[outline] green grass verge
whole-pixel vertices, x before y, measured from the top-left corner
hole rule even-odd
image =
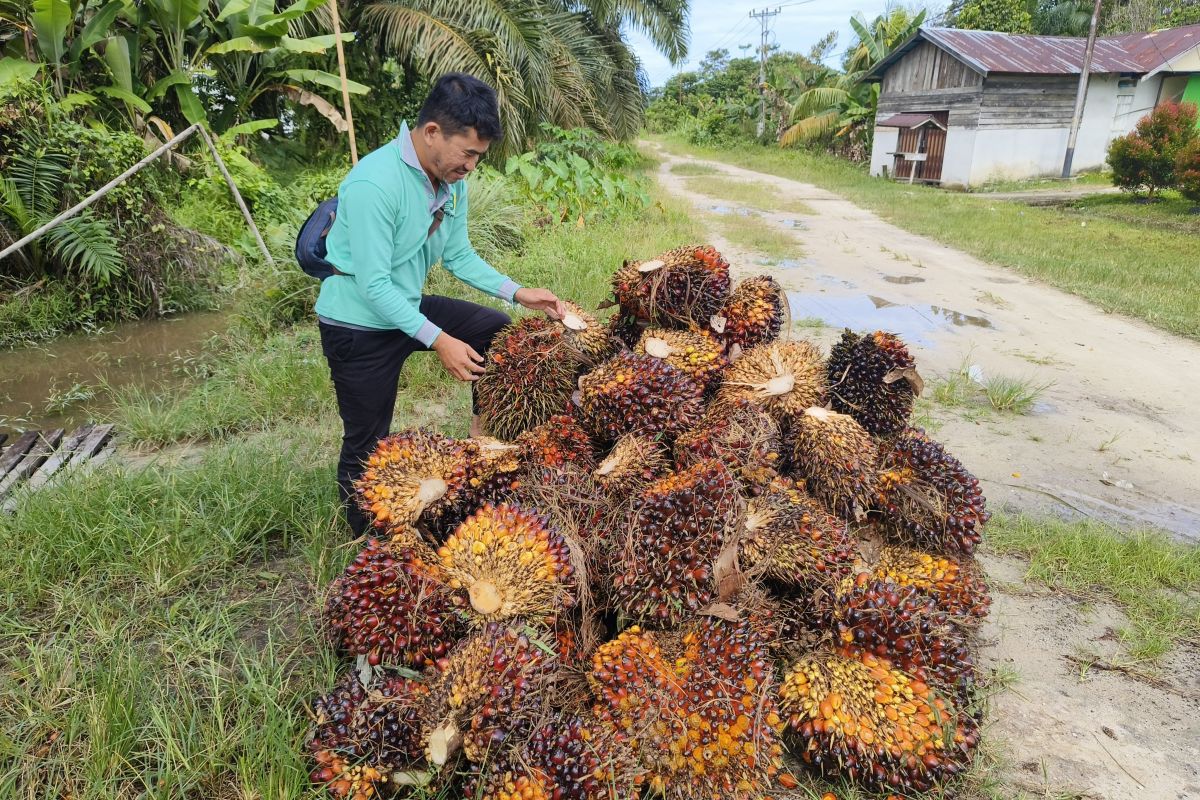
[[[335,534],[334,444],[297,428],[247,442],[214,444],[196,463],[133,468],[107,467],[27,497],[12,516],[0,514],[0,544],[8,555],[0,566],[0,625],[0,796],[91,799],[205,797],[301,797],[310,792],[302,746],[308,698],[333,681],[339,668],[319,632],[318,593],[349,555]]]
[[[1200,338],[1200,292],[1181,290],[1200,283],[1200,259],[1196,259],[1196,236],[1098,216],[1086,217],[1071,209],[1032,207],[978,196],[873,179],[861,168],[828,156],[748,145],[724,150],[700,148],[675,139],[658,139],[671,151],[688,153],[822,186],[838,193],[903,228],[963,250],[986,261],[1008,267],[1082,297],[1109,311],[1135,316],[1161,328],[1192,338]]]
[[[685,183],[690,190],[715,198],[770,212],[788,213],[811,215],[815,213],[811,207],[802,201],[781,196],[772,190],[767,190],[749,181],[720,177],[691,177]]]
[[[1119,533],[1097,522],[1066,522],[1061,520],[997,515],[989,524],[987,542],[993,552],[1026,557],[1030,562],[1026,578],[1074,595],[1115,601],[1126,613],[1130,625],[1120,634],[1131,659],[1152,662],[1167,654],[1178,642],[1200,643],[1200,548],[1172,541],[1163,535],[1145,531]]]
[[[1109,194],[1084,197],[1071,203],[1070,208],[1082,216],[1112,220],[1142,227],[1195,236],[1200,235],[1200,205],[1184,198],[1178,192],[1168,191],[1152,200],[1146,200],[1123,194]]]
[[[799,259],[804,257],[803,246],[797,238],[768,220],[757,217],[746,217],[738,215],[710,215],[710,219],[715,222],[722,235],[734,245],[776,261],[786,259]]]

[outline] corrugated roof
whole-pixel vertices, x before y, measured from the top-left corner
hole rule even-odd
[[[922,125],[931,123],[938,128],[945,130],[945,126],[934,118],[932,114],[924,113],[902,113],[891,116],[882,121],[876,122],[876,126],[883,127],[916,128]]]
[[[877,77],[923,40],[929,41],[951,53],[981,73],[1080,74],[1087,41],[1082,38],[1027,35],[933,27],[923,27],[873,68],[867,78]],[[1175,58],[1200,45],[1200,24],[1153,32],[1097,38],[1091,73],[1127,73],[1142,74],[1154,71]]]

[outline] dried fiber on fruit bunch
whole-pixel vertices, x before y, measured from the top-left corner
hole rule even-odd
[[[824,361],[818,348],[809,341],[767,343],[747,350],[727,369],[715,401],[716,408],[727,408],[745,402],[762,409],[780,423],[785,424],[793,417],[819,402],[825,392],[825,370]]]
[[[724,532],[740,503],[737,482],[720,461],[708,458],[686,470],[668,475],[648,487],[636,498],[629,537],[613,568],[612,601],[617,610],[627,618],[655,624],[675,624],[708,604],[715,598],[714,563],[724,547]]]
[[[898,432],[904,428],[912,411],[915,399],[922,391],[923,382],[915,368],[915,361],[902,341],[893,334],[880,331],[867,335],[858,335],[846,328],[840,341],[831,348],[828,364],[829,391],[832,408],[837,412],[851,415],[872,435],[886,435]]]
[[[373,666],[382,663],[423,668],[446,654],[464,631],[442,568],[427,548],[388,544],[372,539],[330,586],[325,603],[325,615],[331,640],[337,647],[352,655],[364,655]]]
[[[888,661],[868,653],[816,652],[797,661],[787,672],[780,688],[780,709],[794,742],[791,751],[827,777],[846,777],[876,791],[926,792],[968,769],[979,739],[976,723],[931,689],[928,684],[899,670]]]
[[[835,588],[841,581],[854,573],[857,554],[856,542],[844,520],[834,517],[791,480],[780,478],[772,482],[763,493],[749,500],[740,526],[739,547],[742,568],[788,585]]]
[[[707,327],[712,317],[720,312],[728,296],[730,288],[729,264],[716,249],[709,245],[688,245],[667,251],[650,260],[626,262],[614,275],[612,283],[614,295],[621,308],[622,314],[633,319],[684,326]]]
[[[495,502],[509,499],[522,483],[525,465],[522,449],[519,445],[505,442],[489,437],[475,437],[470,440],[475,446],[478,455],[472,461],[469,477],[470,497],[468,505],[473,507],[486,502]]]
[[[509,441],[562,412],[576,386],[576,377],[585,357],[565,338],[563,325],[541,317],[526,317],[502,329],[489,348],[484,372],[474,384],[477,408],[484,428],[493,436]]]
[[[974,663],[963,635],[953,624],[947,614],[939,609],[935,600],[912,586],[903,586],[872,578],[865,572],[843,581],[834,604],[834,625],[840,643],[854,649],[887,658],[899,668],[912,675],[964,698],[968,697],[974,682]]]
[[[653,435],[661,433],[671,436],[695,424],[702,414],[702,390],[697,384],[673,366],[657,358],[625,352],[617,356],[580,378],[579,413],[582,426],[597,440],[613,443],[623,435],[632,433]]]
[[[406,770],[423,759],[419,709],[428,696],[428,687],[422,682],[386,672],[376,673],[369,685],[363,687],[356,672],[349,672],[342,677],[331,692],[315,699],[312,706],[313,726],[307,746],[316,764],[310,775],[312,781],[325,784],[333,796],[359,800],[375,796],[377,785],[387,782],[392,773]]]
[[[451,518],[460,513],[470,494],[469,469],[477,454],[476,446],[468,441],[458,441],[433,432],[411,429],[381,439],[366,462],[366,469],[355,485],[358,504],[372,518],[374,527],[385,530],[420,523],[436,528],[443,524],[443,518]]]
[[[933,598],[939,609],[953,617],[981,619],[987,615],[991,602],[989,590],[978,568],[971,562],[964,563],[954,558],[901,547],[887,546],[882,549],[872,569],[872,578],[891,582],[900,586],[912,586]]]
[[[849,415],[839,414],[820,407],[811,407],[795,418],[790,430],[793,474],[804,481],[809,492],[830,510],[849,519],[860,519],[875,501],[879,455],[876,444],[863,428]]]
[[[709,390],[719,378],[727,363],[723,353],[723,346],[715,337],[701,330],[672,330],[661,328],[647,328],[633,351],[640,355],[647,355],[662,359],[678,369],[690,378],[705,391]]]
[[[543,423],[519,436],[515,442],[522,447],[522,457],[531,473],[538,476],[544,475],[546,471],[562,471],[572,467],[590,471],[595,465],[595,455],[588,435],[579,425],[575,418],[564,414],[556,414]]]
[[[981,541],[983,529],[990,516],[978,480],[940,444],[926,436],[922,429],[909,428],[883,446],[875,507],[880,513],[880,520],[886,533],[898,541],[936,550],[970,555]]]
[[[574,603],[570,590],[574,570],[568,545],[560,533],[548,527],[540,515],[509,504],[493,505],[487,504],[467,518],[437,551],[448,585],[454,592],[454,601],[465,610],[471,624],[481,624],[517,616],[535,619],[550,617]]]
[[[591,363],[598,363],[612,356],[617,350],[619,345],[606,325],[602,324],[576,304],[567,301],[563,301],[567,311],[563,318],[557,322],[564,328],[564,338]]]
[[[770,276],[761,275],[741,281],[734,289],[720,315],[723,319],[723,337],[728,347],[736,345],[744,350],[763,344],[771,343],[778,338],[785,318],[787,307],[782,287]]]
[[[605,726],[632,742],[647,784],[653,792],[682,800],[760,797],[770,786],[780,767],[781,749],[777,737],[781,724],[770,693],[773,677],[765,641],[757,636],[749,621],[730,622],[708,616],[698,617],[680,636],[646,633],[635,625],[595,651],[590,680],[596,700],[595,712]]]
[[[706,458],[719,458],[738,479],[745,492],[752,495],[760,492],[778,476],[782,460],[783,445],[779,426],[770,415],[742,399],[728,406],[711,408],[695,428],[680,434],[674,445],[674,455],[677,466],[682,469]]]
[[[545,642],[530,637],[537,630],[519,622],[511,625],[493,623],[464,641],[439,665],[440,673],[434,680],[424,714],[423,740],[427,759],[436,767],[444,767],[460,750],[469,761],[476,763],[486,760],[491,752],[499,752],[508,740],[518,741],[530,731],[534,722],[547,712],[553,700],[553,687],[556,665],[552,647]]]
[[[462,795],[473,800],[526,800],[542,798],[546,800],[628,800],[636,795],[637,770],[629,745],[600,727],[596,721],[578,714],[557,713],[514,752],[507,752],[485,765],[468,779]]]
[[[645,435],[630,434],[620,438],[610,452],[591,473],[592,480],[609,496],[626,496],[640,491],[656,480],[669,469],[670,464],[665,447],[655,438]]]

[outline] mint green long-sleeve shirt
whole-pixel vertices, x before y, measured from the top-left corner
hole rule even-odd
[[[327,321],[372,329],[399,329],[429,348],[442,330],[419,311],[423,287],[431,267],[440,261],[448,271],[472,287],[510,302],[520,286],[494,269],[476,253],[470,243],[467,229],[468,201],[465,181],[440,185],[436,192],[420,165],[406,123],[395,140],[365,156],[339,185],[337,216],[327,238],[327,260],[346,275],[335,275],[323,280],[316,305],[317,315]],[[427,235],[437,209],[444,209],[444,220],[431,237]]]

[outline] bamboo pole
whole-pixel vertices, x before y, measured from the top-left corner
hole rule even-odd
[[[213,141],[205,128],[200,127],[200,132],[220,170],[246,222],[253,233],[259,248],[263,254],[268,264],[274,266],[274,261],[260,233],[246,204],[230,174]],[[245,274],[239,277],[240,284],[245,285]]]
[[[332,19],[342,92],[344,110],[349,136],[352,165],[356,165],[358,160],[355,134],[347,78],[347,72],[343,44],[341,38],[341,32],[339,12],[336,0],[328,0]]]

